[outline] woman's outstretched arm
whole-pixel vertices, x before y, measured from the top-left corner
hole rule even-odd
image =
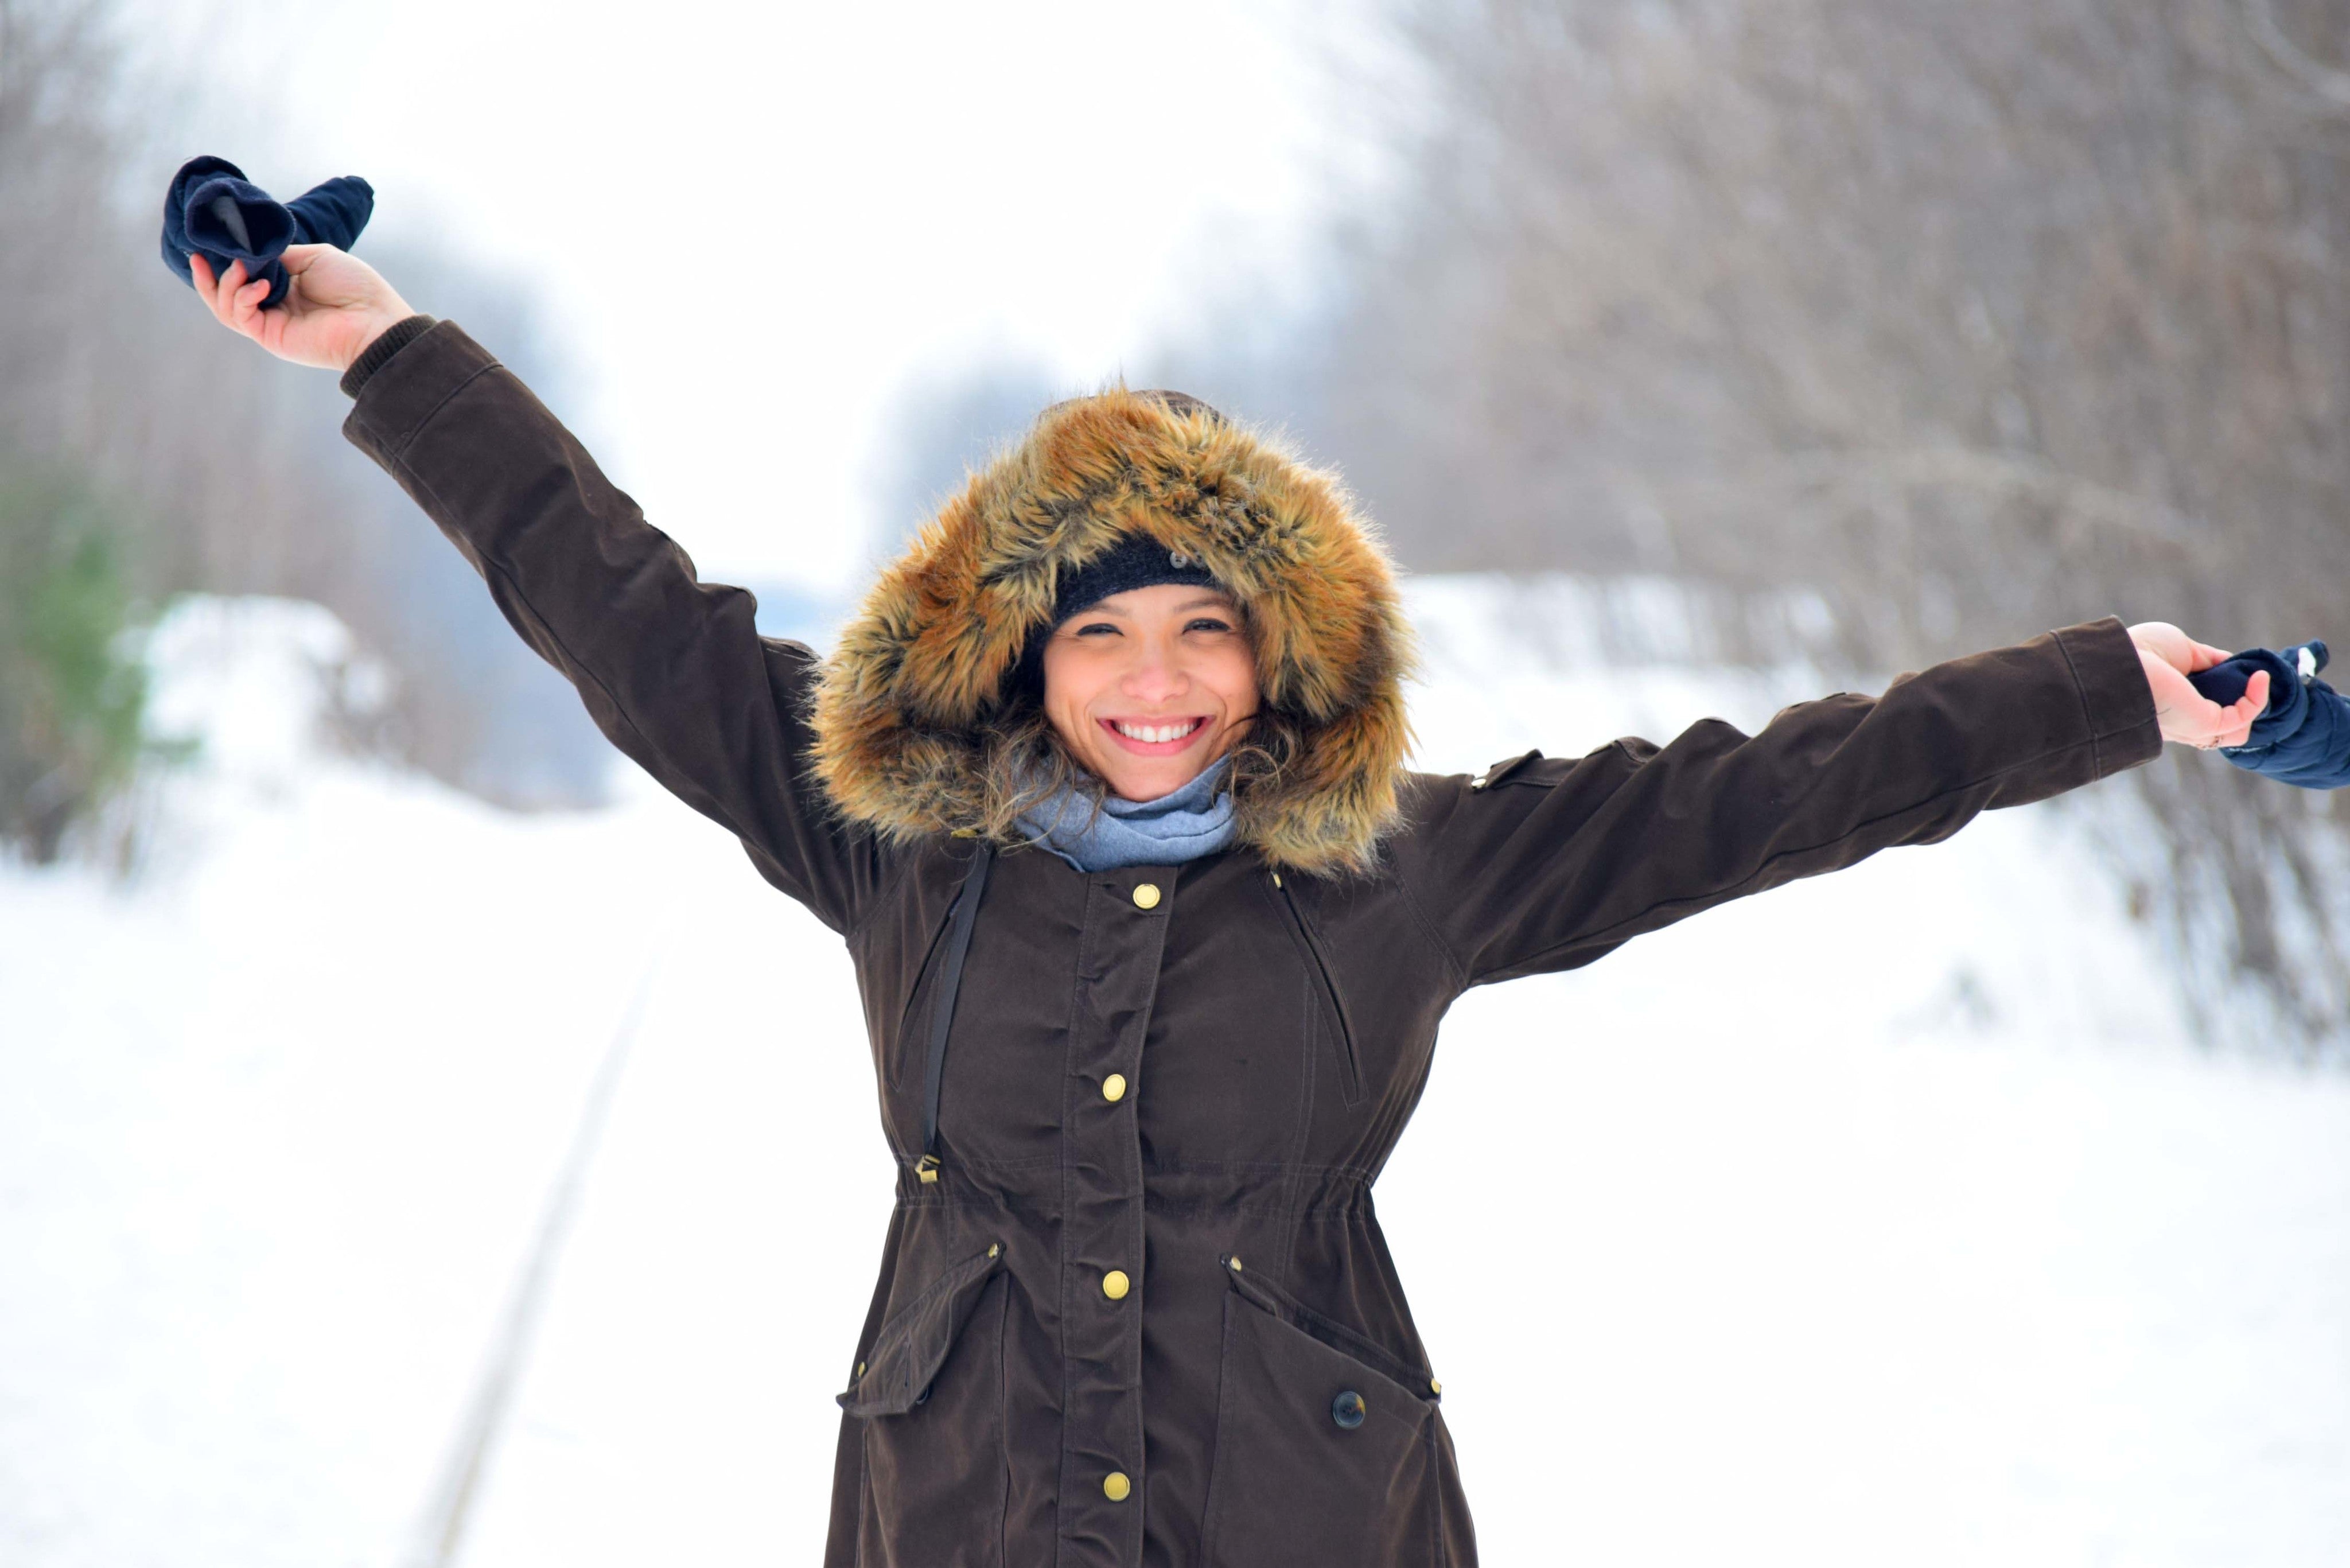
[[[1983,810],[2034,802],[2150,761],[2167,738],[2199,745],[2247,731],[2265,690],[2225,709],[2197,695],[2183,672],[2223,656],[2159,622],[2131,629],[2110,617],[1902,675],[1878,697],[1846,692],[1789,706],[1752,736],[1720,720],[1701,720],[1665,745],[1627,737],[1581,757],[1527,757],[1482,778],[1419,776],[1409,829],[1395,844],[1398,873],[1430,918],[1464,986],[1578,967],[1628,940],[1730,899],[1853,864],[1884,847],[1943,840]]]
[[[806,646],[757,633],[753,596],[735,587],[701,582],[687,554],[651,524],[525,384],[452,321],[423,322],[368,265],[330,246],[289,246],[283,257],[293,282],[279,309],[255,309],[263,290],[230,275],[214,281],[199,255],[191,262],[198,290],[223,323],[293,362],[347,372],[363,355],[370,358],[344,432],[400,483],[482,574],[498,607],[529,644],[570,680],[606,736],[669,789],[739,836],[764,875],[842,933],[855,929],[883,877],[883,850],[870,834],[836,819],[805,765],[812,738],[806,719],[817,659]],[[369,349],[402,337],[388,358]]]

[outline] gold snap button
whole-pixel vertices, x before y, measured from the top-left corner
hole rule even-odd
[[[1161,891],[1156,884],[1147,883],[1139,884],[1132,891],[1132,900],[1138,908],[1147,910],[1156,908],[1161,900]]]
[[[1111,1471],[1104,1479],[1102,1486],[1105,1496],[1111,1501],[1122,1501],[1129,1496],[1132,1489],[1129,1478],[1123,1471]]]
[[[1114,1103],[1123,1098],[1127,1088],[1127,1081],[1123,1075],[1112,1073],[1104,1079],[1101,1087],[1101,1093],[1106,1101]]]
[[[866,1373],[867,1363],[860,1361],[858,1365],[853,1376],[861,1377]]]
[[[1106,1273],[1102,1282],[1102,1293],[1111,1301],[1122,1300],[1128,1293],[1130,1282],[1128,1275],[1123,1271],[1112,1270]]]
[[[992,1259],[999,1255],[1001,1251],[1001,1243],[993,1243],[988,1250],[987,1256]]]
[[[1441,1390],[1441,1385],[1440,1380],[1430,1378],[1430,1393],[1440,1394]]]

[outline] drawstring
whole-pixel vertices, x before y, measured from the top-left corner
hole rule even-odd
[[[935,997],[926,1072],[922,1151],[914,1169],[922,1184],[935,1184],[940,1163],[937,1151],[939,1107],[947,1039],[976,915],[996,852],[992,841],[981,840],[962,883],[951,914],[951,929]]]

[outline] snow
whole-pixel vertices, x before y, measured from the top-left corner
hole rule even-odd
[[[368,1565],[431,1561],[423,1532],[598,1071],[633,1005],[642,1007],[456,1561],[490,1565],[814,1562],[821,1544],[841,1381],[865,1313],[890,1197],[851,971],[836,938],[760,880],[726,835],[641,784],[608,812],[517,817],[323,744],[315,720],[327,680],[365,690],[340,628],[312,606],[199,599],[155,639],[159,726],[203,734],[203,760],[158,793],[173,846],[126,887],[78,869],[0,871],[0,1563],[29,1568]],[[2086,846],[2104,804],[2095,788],[1645,936],[1589,970],[1477,990],[1453,1008],[1424,1106],[1378,1189],[1384,1221],[1438,1371],[1487,1563],[2333,1565],[2350,1541],[2350,1081],[2193,1046],[2154,947]],[[1471,771],[1535,743],[1558,755],[1718,714],[1750,729],[1821,684],[1798,668],[1762,679],[1674,662],[1613,663],[1558,632],[1606,608],[1591,587],[1430,577],[1410,587],[1431,669],[1413,704],[1423,766]]]

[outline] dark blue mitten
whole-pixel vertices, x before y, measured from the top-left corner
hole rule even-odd
[[[2350,784],[2350,701],[2316,676],[2330,659],[2325,643],[2315,640],[2282,650],[2251,649],[2188,678],[2201,696],[2224,705],[2241,698],[2255,670],[2267,670],[2271,678],[2267,706],[2253,722],[2244,746],[2220,749],[2220,753],[2238,767],[2303,787],[2326,790]]]
[[[288,244],[321,243],[349,250],[371,215],[373,191],[367,182],[353,175],[328,180],[284,205],[244,179],[240,169],[225,160],[205,154],[186,161],[172,179],[165,202],[161,244],[163,259],[182,280],[194,286],[188,252],[202,252],[217,278],[237,259],[244,262],[247,279],[267,277],[271,284],[261,308],[280,304],[291,280],[278,258]]]

